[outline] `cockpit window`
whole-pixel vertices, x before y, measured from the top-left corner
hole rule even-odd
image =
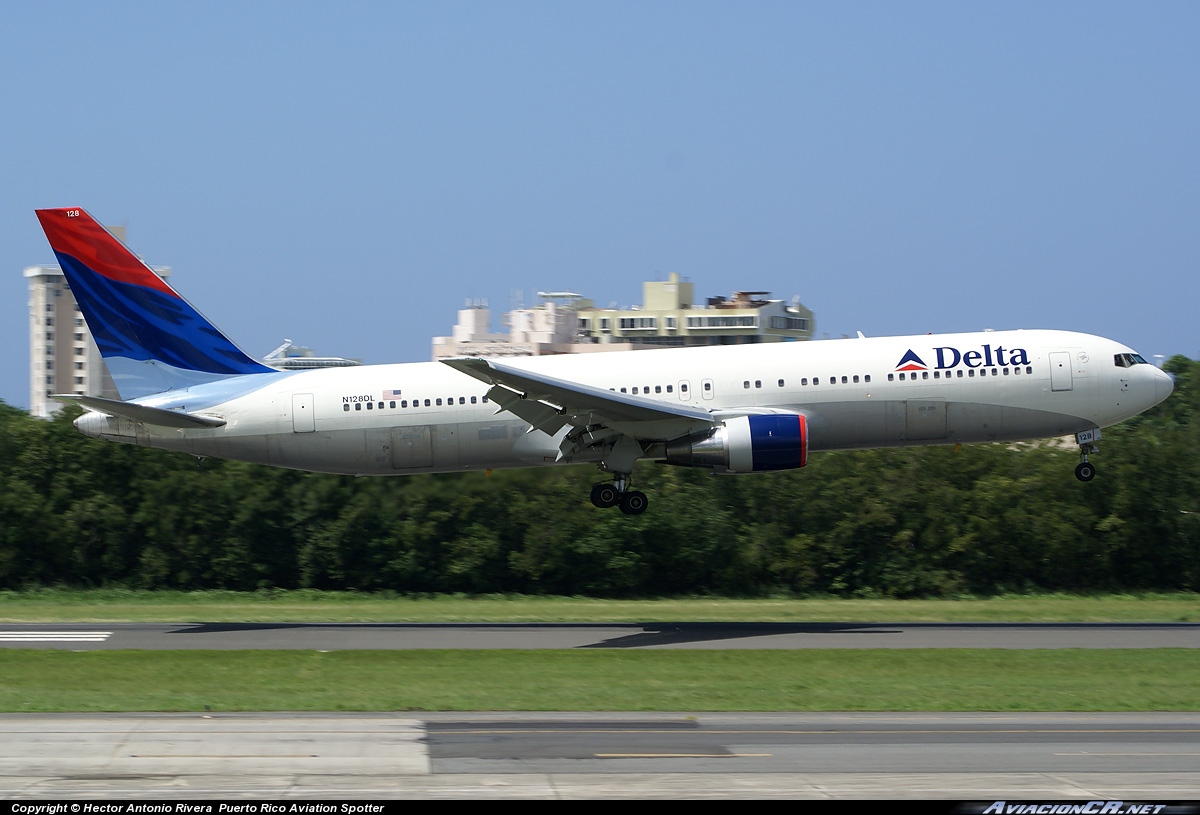
[[[1127,368],[1137,364],[1149,364],[1145,359],[1138,354],[1134,353],[1119,353],[1114,356],[1115,365],[1118,367]]]

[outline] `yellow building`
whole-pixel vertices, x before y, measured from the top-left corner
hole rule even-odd
[[[768,291],[735,291],[731,298],[713,297],[703,305],[694,304],[694,285],[672,272],[665,281],[648,281],[643,284],[643,305],[627,309],[597,308],[592,301],[572,292],[538,292],[544,303],[537,307],[510,311],[503,316],[508,333],[489,333],[490,312],[485,303],[475,301],[459,312],[452,336],[433,338],[433,359],[461,356],[529,356],[670,347],[742,344],[811,339],[816,325],[812,313],[795,298],[790,302],[767,299]]]

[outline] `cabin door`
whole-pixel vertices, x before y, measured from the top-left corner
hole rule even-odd
[[[1073,389],[1071,358],[1068,352],[1051,352],[1049,356],[1051,372],[1051,391],[1069,391]]]
[[[313,394],[292,394],[292,410],[293,432],[298,433],[315,432],[315,421],[313,403]]]

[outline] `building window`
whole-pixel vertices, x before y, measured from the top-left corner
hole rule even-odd
[[[808,330],[809,326],[809,322],[807,318],[797,318],[777,316],[770,317],[770,325],[771,329],[802,331]]]

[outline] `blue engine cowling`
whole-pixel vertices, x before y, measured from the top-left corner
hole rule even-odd
[[[682,466],[709,467],[719,472],[741,473],[801,468],[807,464],[808,434],[806,417],[798,414],[770,414],[738,417],[726,420],[707,434],[689,436],[671,441],[666,446],[666,463]]]

